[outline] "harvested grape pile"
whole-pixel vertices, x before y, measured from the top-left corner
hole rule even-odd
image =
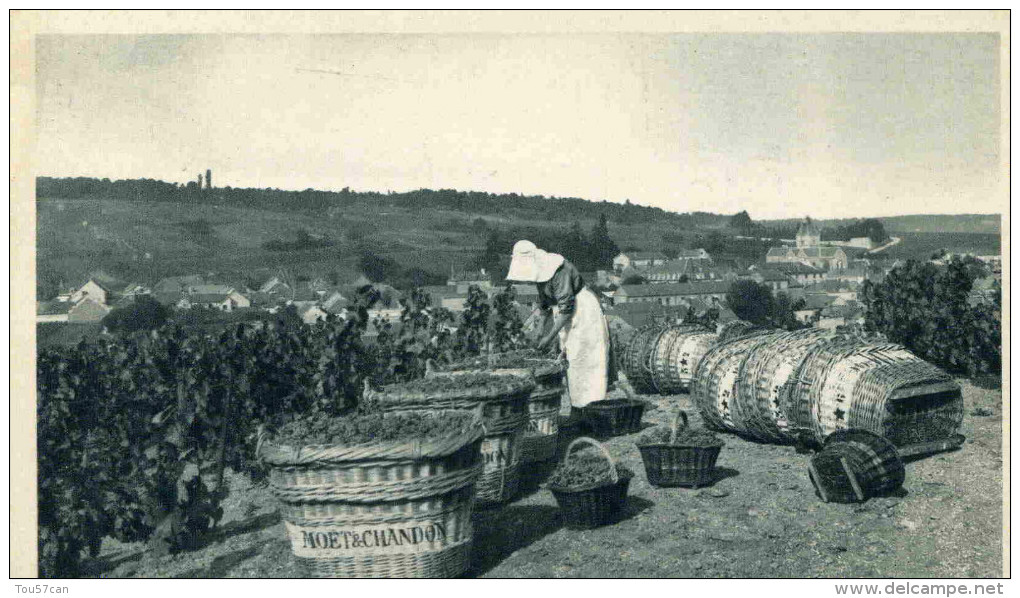
[[[309,445],[326,444],[351,446],[403,440],[417,440],[455,435],[468,429],[475,416],[468,412],[446,412],[438,414],[416,414],[384,415],[379,413],[330,418],[319,416],[300,417],[282,426],[271,440],[280,445]]]
[[[593,452],[577,454],[559,465],[549,479],[549,485],[564,488],[582,488],[606,485],[613,483],[610,463],[602,456]],[[617,472],[620,478],[634,476],[633,472],[625,467],[617,466]]]
[[[527,383],[522,377],[479,372],[473,373],[441,374],[435,377],[415,380],[410,382],[384,387],[384,390],[397,389],[404,391],[415,391],[424,393],[454,391],[481,391],[486,394],[494,394],[526,388]]]
[[[700,429],[686,429],[680,431],[677,435],[674,445],[683,445],[699,447],[711,447],[718,446],[723,443],[714,433],[708,430]],[[654,444],[670,444],[671,429],[668,427],[657,427],[643,434],[637,441],[638,446],[642,446]]]

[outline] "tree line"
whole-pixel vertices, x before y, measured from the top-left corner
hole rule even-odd
[[[406,192],[353,191],[348,186],[338,191],[314,190],[290,191],[273,188],[248,188],[218,187],[201,190],[193,181],[184,185],[152,179],[111,180],[106,178],[78,177],[69,178],[37,177],[36,182],[36,198],[81,199],[98,197],[129,201],[138,201],[223,204],[275,211],[318,210],[358,204],[394,207],[412,210],[433,210],[437,208],[491,215],[527,214],[531,218],[568,221],[572,219],[595,220],[601,213],[619,224],[668,223],[684,228],[722,224],[727,217],[708,213],[680,214],[653,207],[626,202],[593,201],[579,198],[469,191],[420,189]]]

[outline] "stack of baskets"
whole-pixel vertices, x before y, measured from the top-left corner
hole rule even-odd
[[[556,456],[559,426],[559,413],[563,394],[565,390],[565,368],[562,360],[545,358],[528,351],[516,351],[489,355],[431,368],[429,375],[434,371],[448,372],[478,370],[489,370],[499,373],[511,369],[528,369],[537,382],[528,399],[529,418],[521,445],[521,462],[527,463],[548,461]]]
[[[308,575],[316,577],[375,578],[410,577],[454,577],[463,573],[470,564],[473,531],[471,520],[476,484],[483,467],[481,458],[482,426],[478,423],[461,433],[426,441],[381,443],[358,446],[319,445],[299,446],[262,445],[260,454],[271,467],[270,485],[278,500],[295,557]]]
[[[688,391],[694,369],[698,361],[717,340],[717,334],[700,324],[680,324],[662,326],[654,325],[639,329],[620,352],[621,356],[619,366],[636,391],[643,394],[672,394]]]
[[[692,392],[694,401],[706,422],[718,428],[737,432],[768,442],[792,442],[807,432],[819,442],[838,429],[858,428],[884,436],[898,446],[936,441],[954,435],[962,422],[963,409],[960,387],[948,375],[897,345],[869,343],[863,340],[812,330],[755,334],[715,345],[699,363]]]
[[[477,485],[477,497],[479,506],[490,506],[508,501],[516,495],[520,482],[520,456],[521,442],[529,419],[528,408],[529,396],[537,385],[529,370],[505,370],[499,374],[477,370],[457,372],[434,372],[424,380],[386,386],[378,390],[366,389],[365,398],[387,412],[419,412],[451,410],[480,410],[485,433],[481,449],[485,467]]]

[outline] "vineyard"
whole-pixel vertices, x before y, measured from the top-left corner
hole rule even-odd
[[[290,430],[288,423],[298,418],[305,422],[355,411],[366,381],[373,386],[423,377],[427,360],[443,363],[479,354],[484,346],[500,352],[523,346],[524,336],[510,287],[489,301],[475,288],[459,321],[448,310],[432,306],[429,297],[416,291],[405,302],[399,328],[384,322],[373,322],[381,333],[373,344],[363,341],[363,334],[369,324],[368,307],[378,298],[365,293],[350,319],[331,318],[311,326],[285,321],[233,325],[216,334],[193,334],[175,326],[127,336],[86,340],[70,350],[40,350],[37,372],[39,551],[41,577],[76,577],[86,555],[96,556],[106,536],[122,542],[147,542],[154,554],[174,553],[199,547],[223,517],[222,503],[228,494],[224,473],[229,469],[257,481],[267,474],[255,456],[257,446],[269,430]]]

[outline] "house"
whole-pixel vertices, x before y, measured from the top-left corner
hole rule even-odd
[[[334,313],[338,314],[342,312],[346,312],[346,308],[349,302],[348,298],[342,293],[338,291],[334,291],[322,300],[321,305],[324,310],[329,313]]]
[[[230,286],[221,284],[204,284],[189,285],[186,290],[186,294],[195,295],[228,294],[234,290],[234,288]]]
[[[826,279],[843,281],[861,283],[868,279],[868,269],[860,266],[841,269],[831,270],[826,273]]]
[[[613,263],[614,271],[621,272],[628,268],[646,268],[665,263],[668,259],[665,255],[659,252],[629,252],[619,254],[614,258]]]
[[[712,266],[709,260],[677,259],[650,268],[641,274],[650,283],[684,282],[691,281],[736,279],[728,268]]]
[[[538,302],[539,298],[537,287],[535,284],[526,284],[514,283],[512,286],[516,302],[521,305],[530,306]]]
[[[797,320],[806,323],[810,323],[816,320],[820,315],[822,311],[830,306],[837,300],[836,296],[824,294],[811,294],[804,296],[804,306],[800,309],[795,311],[794,314]]]
[[[447,285],[456,287],[459,292],[466,293],[471,286],[476,286],[484,290],[490,290],[492,287],[491,276],[483,269],[476,271],[468,271],[452,272],[447,281]]]
[[[775,262],[767,265],[768,269],[781,273],[787,277],[790,281],[805,285],[821,281],[825,279],[825,271],[810,265],[799,262]],[[756,269],[760,269],[757,265],[752,267]]]
[[[712,303],[724,301],[732,283],[728,281],[703,281],[699,282],[673,283],[634,285],[625,285],[620,287],[614,295],[614,301],[618,304],[634,302],[652,302],[664,305],[679,305],[685,300],[695,298]]]
[[[155,284],[150,291],[154,294],[161,294],[166,296],[172,293],[180,294],[185,292],[190,287],[196,285],[203,284],[205,280],[199,275],[189,275],[185,276],[171,277],[162,279]]]
[[[184,295],[177,303],[177,307],[184,309],[189,309],[197,307],[202,308],[216,309],[221,311],[230,312],[238,308],[246,308],[251,307],[250,299],[232,289],[228,292],[202,293],[192,293]]]
[[[51,301],[37,302],[37,317],[36,321],[39,323],[50,322],[68,322],[68,314],[73,305],[67,301],[53,300]]]
[[[69,300],[72,304],[76,304],[87,298],[91,299],[95,302],[105,305],[108,301],[112,300],[112,293],[107,286],[101,284],[91,277],[85,283],[70,294]]]
[[[775,270],[769,269],[753,270],[749,276],[758,283],[769,287],[773,292],[780,291],[786,291],[789,287],[789,278],[784,274]]]
[[[258,292],[271,295],[283,295],[292,296],[294,292],[293,288],[279,277],[272,277],[261,286],[258,290]]]
[[[300,318],[305,324],[314,324],[320,321],[325,320],[328,314],[322,308],[314,304],[299,307],[297,311]]]
[[[702,248],[696,249],[682,249],[677,252],[677,260],[704,260],[711,261],[711,256],[706,250]]]
[[[445,285],[433,285],[423,287],[420,289],[431,297],[433,304],[454,311],[463,311],[469,294],[465,291],[460,291],[457,286]]]
[[[67,322],[100,322],[112,309],[105,304],[101,303],[90,297],[86,297],[72,306],[68,311],[67,318]]]

